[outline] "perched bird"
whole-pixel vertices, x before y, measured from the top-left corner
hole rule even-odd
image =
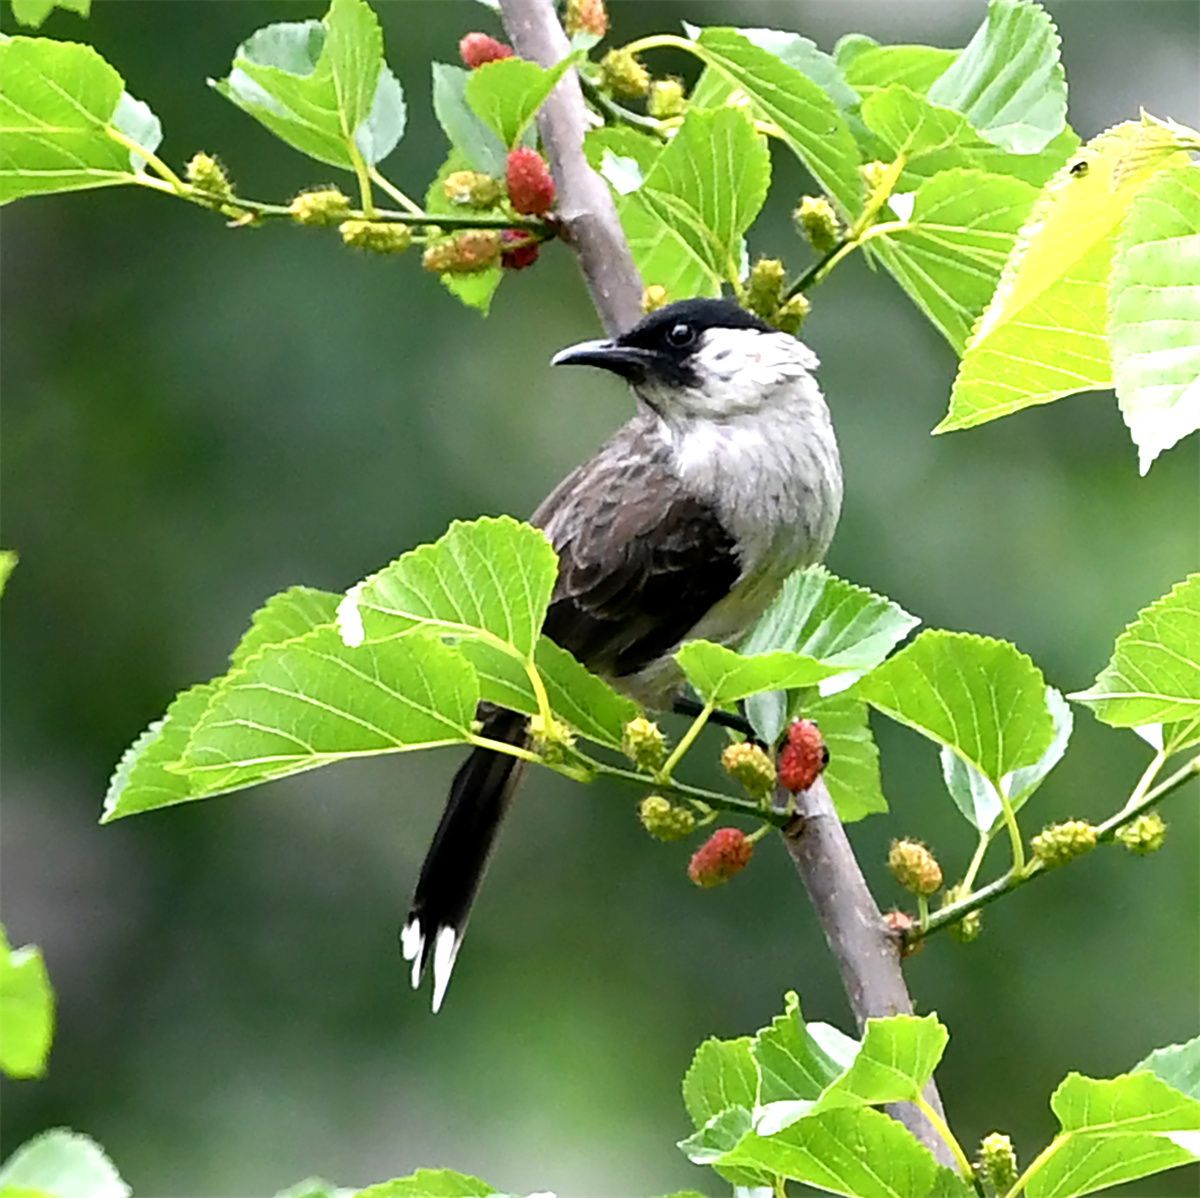
[[[649,709],[699,710],[682,697],[683,677],[672,655],[682,642],[696,637],[734,645],[751,629],[790,572],[821,560],[833,535],[843,494],[840,461],[829,413],[814,373],[818,359],[807,346],[726,300],[696,299],[666,305],[615,339],[584,342],[557,353],[551,365],[586,365],[608,370],[629,381],[638,411],[593,457],[566,477],[536,510],[531,522],[543,529],[559,555],[559,571],[543,631],[593,671]],[[460,768],[419,878],[401,940],[415,989],[432,959],[434,1012],[442,1002],[476,892],[523,766],[513,756],[476,748]],[[520,745],[527,741],[527,717],[487,706],[480,713],[487,738]]]

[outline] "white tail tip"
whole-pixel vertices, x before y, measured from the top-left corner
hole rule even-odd
[[[432,1010],[435,1014],[440,1010],[451,976],[457,954],[461,944],[461,937],[455,928],[446,926],[439,929],[435,940],[433,960],[433,987]]]
[[[414,990],[419,988],[421,973],[423,950],[425,939],[419,920],[414,919],[405,924],[401,933],[401,946],[404,959],[412,962],[411,984]]]

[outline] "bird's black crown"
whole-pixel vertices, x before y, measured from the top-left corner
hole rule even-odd
[[[655,350],[676,358],[686,355],[695,345],[703,332],[712,328],[752,329],[768,333],[774,331],[763,320],[742,308],[731,299],[693,298],[672,303],[647,315],[631,329],[616,339],[618,345]]]

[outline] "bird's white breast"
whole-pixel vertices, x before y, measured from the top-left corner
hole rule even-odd
[[[795,570],[821,560],[833,536],[843,498],[840,460],[828,409],[812,371],[817,362],[811,351],[790,337],[757,334],[753,359],[739,358],[728,343],[705,346],[704,393],[692,393],[662,414],[658,431],[670,449],[673,466],[688,492],[710,504],[737,544],[742,573],[732,592],[702,617],[686,637],[733,644],[741,640],[774,599],[783,580]],[[669,655],[635,677],[621,679],[622,687],[650,706],[662,706],[681,681],[678,668]]]

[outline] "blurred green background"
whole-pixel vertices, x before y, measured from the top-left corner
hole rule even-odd
[[[735,886],[700,894],[684,878],[687,849],[652,844],[634,821],[630,793],[538,775],[521,793],[485,887],[443,1014],[409,989],[395,934],[457,757],[451,752],[376,760],[99,828],[96,822],[108,772],[125,746],[185,684],[217,673],[254,607],[294,581],[338,590],[462,516],[527,511],[629,413],[630,399],[611,379],[549,372],[552,351],[597,329],[569,252],[552,246],[537,269],[505,280],[490,320],[463,309],[413,259],[373,260],[343,251],[335,236],[284,227],[229,232],[215,216],[146,193],[110,190],[16,204],[3,217],[4,542],[23,556],[4,601],[3,915],[14,943],[40,942],[59,995],[59,1027],[47,1081],[3,1084],[3,1152],[44,1127],[66,1124],[99,1138],[140,1196],[265,1195],[310,1173],[355,1186],[437,1163],[480,1174],[502,1189],[602,1198],[718,1185],[672,1147],[687,1129],[678,1080],[703,1036],[743,1034],[768,1021],[794,986],[810,1016],[850,1025],[834,969],[784,851],[769,842]],[[829,563],[836,572],[891,595],[930,624],[1012,638],[1065,691],[1089,683],[1127,619],[1197,565],[1197,440],[1170,451],[1143,480],[1111,394],[1083,395],[970,432],[932,439],[954,371],[952,353],[891,282],[854,260],[819,291],[806,337],[818,350],[844,453],[848,502]],[[1027,1159],[1053,1134],[1047,1096],[1068,1069],[1105,1077],[1198,1030],[1197,795],[1180,793],[1169,805],[1173,833],[1161,855],[1142,861],[1109,849],[987,911],[985,937],[968,949],[941,937],[907,968],[916,1003],[947,1021],[953,1038],[939,1077],[953,1125],[966,1143],[1000,1126]],[[198,147],[219,153],[247,195],[277,199],[328,177],[206,88],[244,36],[266,22],[321,15],[321,4],[97,1],[91,21],[55,13],[43,32],[93,42],[163,119],[165,156],[178,166]],[[1049,4],[1062,32],[1074,125],[1085,138],[1145,108],[1196,124],[1200,6],[1142,1]],[[680,22],[767,24],[803,31],[828,49],[846,31],[960,47],[982,19],[982,3],[613,3],[620,40]],[[379,3],[391,62],[409,94],[409,133],[385,169],[417,194],[445,155],[429,102],[429,60],[453,60],[459,35],[496,21],[474,2]],[[854,827],[851,834],[882,904],[900,899],[881,866],[889,838],[909,832],[931,840],[950,874],[966,865],[972,839],[943,792],[932,747],[882,722],[877,728],[893,813]],[[1141,742],[1078,711],[1074,744],[1028,818],[1100,817],[1119,804],[1148,758]],[[786,214],[806,185],[802,170],[776,151],[774,195],[750,248],[804,261]],[[1127,1187],[1142,1197],[1195,1193],[1194,1171]]]

